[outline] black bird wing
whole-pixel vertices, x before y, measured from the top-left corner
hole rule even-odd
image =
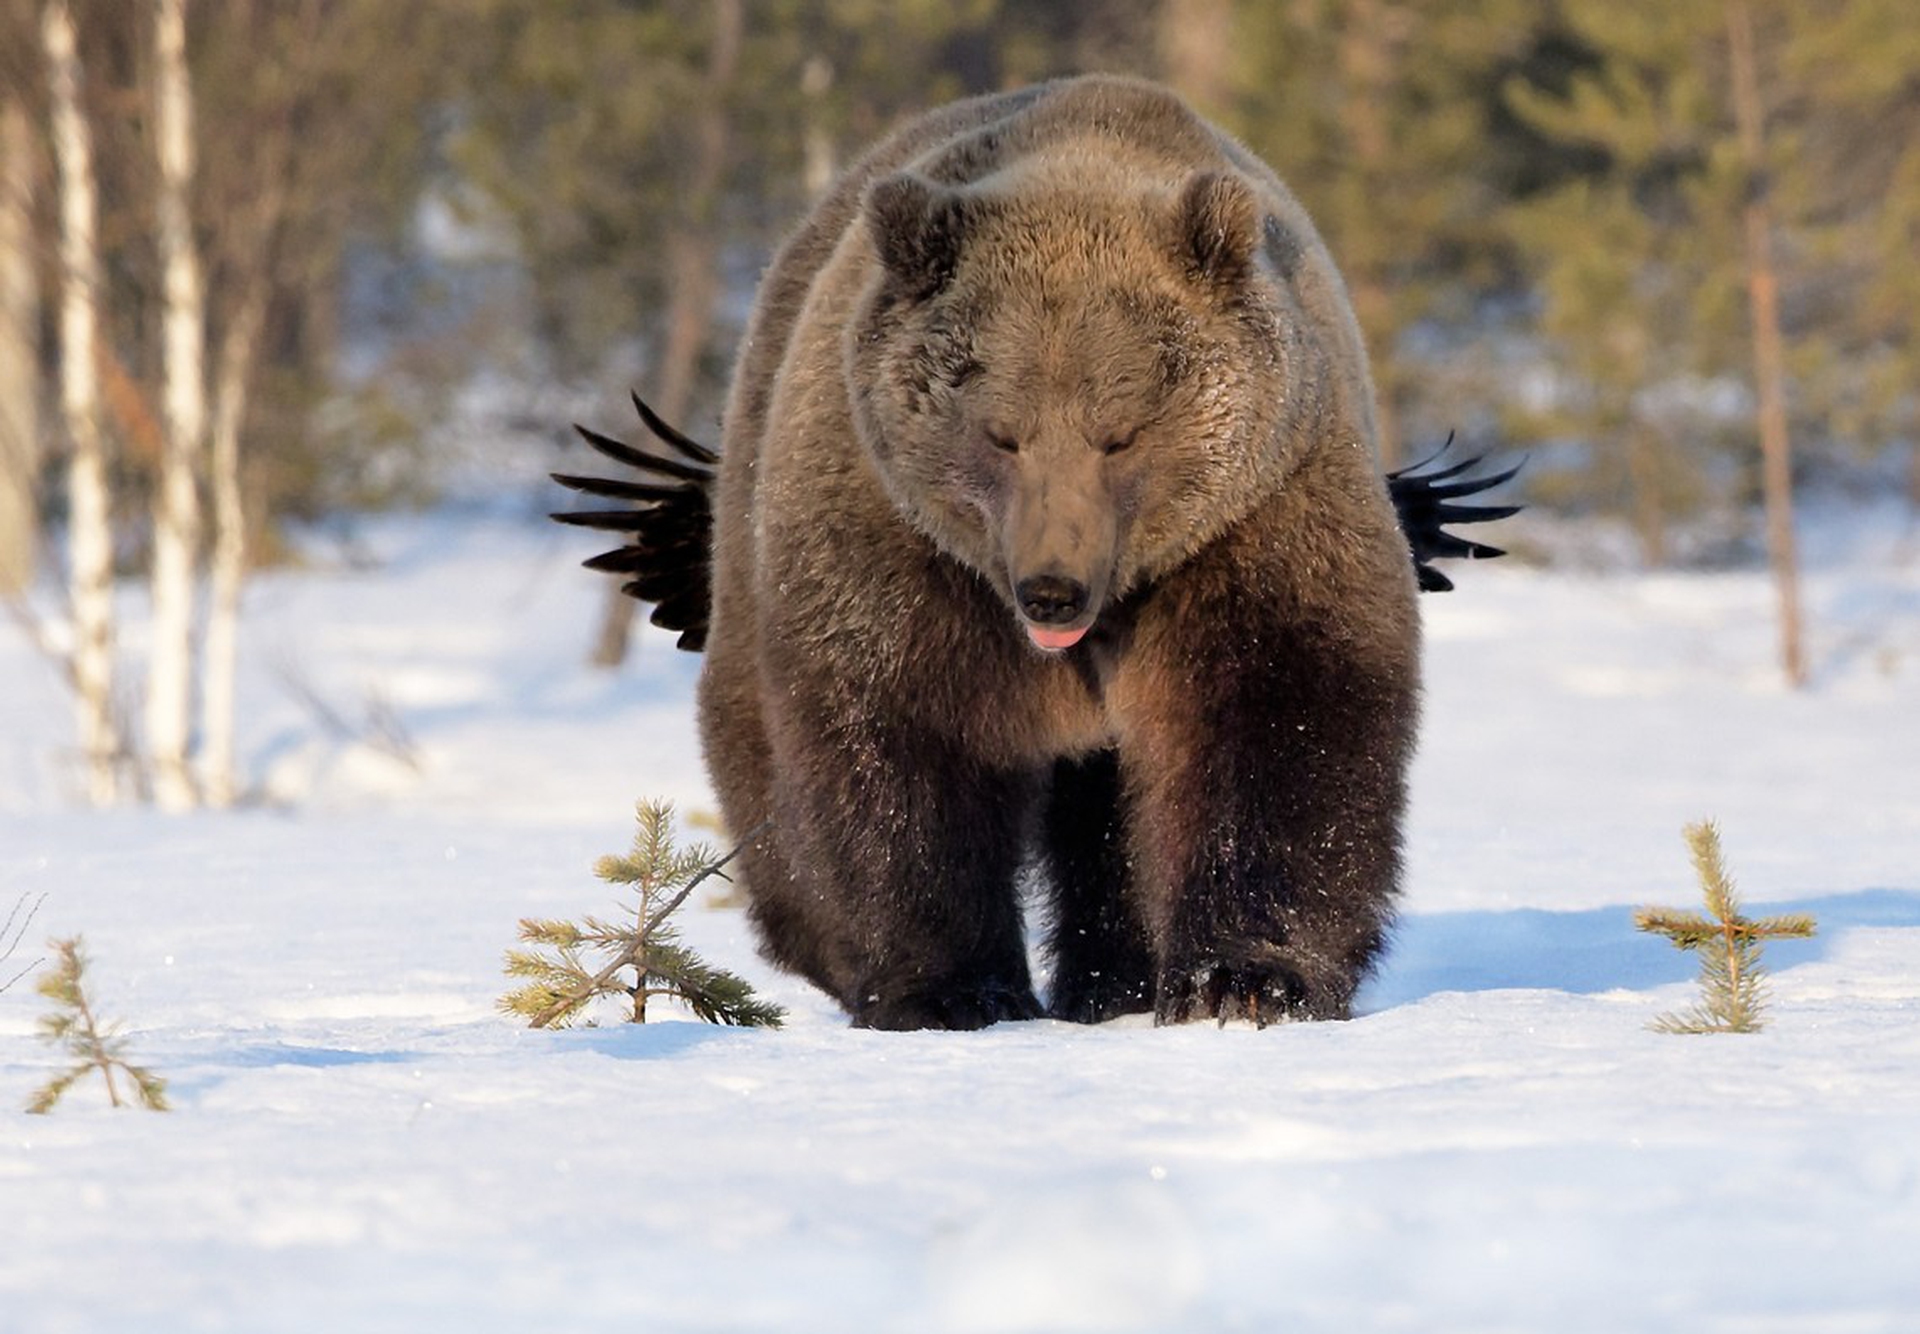
[[[615,507],[552,514],[560,522],[623,535],[622,545],[584,562],[586,568],[628,576],[622,591],[654,606],[650,623],[679,634],[678,647],[696,653],[704,648],[708,629],[713,529],[712,489],[720,456],[663,421],[636,393],[632,399],[644,426],[666,453],[637,448],[576,424],[575,431],[600,454],[631,469],[638,478],[621,479],[552,474],[557,483],[584,494],[615,502]],[[1505,554],[1502,549],[1448,532],[1445,526],[1496,521],[1519,512],[1520,506],[1459,503],[1512,480],[1520,466],[1468,477],[1486,459],[1482,454],[1439,467],[1452,443],[1452,437],[1428,458],[1386,475],[1388,490],[1407,540],[1421,591],[1450,591],[1453,582],[1430,563],[1437,559],[1487,559]]]
[[[1461,504],[1462,499],[1484,493],[1509,481],[1519,472],[1521,465],[1477,476],[1466,476],[1482,464],[1486,455],[1477,455],[1446,466],[1438,466],[1452,445],[1452,435],[1437,451],[1416,463],[1387,474],[1388,490],[1408,543],[1421,591],[1435,592],[1452,590],[1453,581],[1430,564],[1434,559],[1485,559],[1505,555],[1505,550],[1446,531],[1446,525],[1490,522],[1515,515],[1522,507],[1518,505]]]
[[[623,545],[583,562],[587,568],[629,576],[622,586],[626,594],[655,605],[649,619],[654,625],[679,633],[678,648],[695,652],[703,650],[708,627],[713,516],[711,495],[719,455],[664,422],[637,394],[632,398],[644,426],[666,453],[638,448],[578,425],[574,429],[600,454],[633,470],[637,478],[620,479],[553,474],[553,481],[587,495],[616,502],[616,507],[556,513],[550,516],[560,522],[623,535]]]

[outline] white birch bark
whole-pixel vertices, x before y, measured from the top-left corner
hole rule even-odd
[[[33,134],[28,112],[20,98],[0,95],[0,599],[24,594],[33,579],[38,526],[34,501],[35,480],[41,456],[38,411],[37,321],[39,296],[32,252]]]
[[[163,272],[164,444],[155,499],[151,579],[152,619],[145,722],[155,801],[166,810],[188,809],[197,801],[188,761],[192,694],[194,596],[200,521],[197,481],[206,433],[205,292],[188,202],[194,168],[193,116],[185,46],[185,0],[155,0],[155,125],[158,168],[158,240]]]
[[[65,0],[48,0],[42,15],[42,40],[48,63],[52,139],[60,186],[62,291],[60,324],[62,416],[69,439],[69,576],[74,628],[72,670],[89,797],[99,806],[118,798],[117,762],[122,748],[113,710],[113,620],[110,509],[105,449],[99,424],[99,391],[95,357],[100,268],[97,240],[97,190],[90,129],[81,103],[81,75],[73,17]]]
[[[247,207],[222,217],[219,242],[229,280],[224,311],[212,317],[215,340],[208,457],[212,528],[206,629],[202,645],[199,774],[201,799],[211,807],[229,807],[241,796],[236,757],[236,688],[242,590],[249,562],[243,468],[242,430],[272,292],[287,201],[297,170],[292,114],[304,80],[290,65],[278,84],[283,99],[251,127],[253,172]],[[311,5],[303,12],[309,29],[320,20],[322,11]]]
[[[211,584],[202,666],[201,795],[207,805],[223,808],[232,805],[238,795],[235,747],[236,686],[240,598],[247,560],[241,469],[240,430],[266,306],[267,283],[258,272],[222,337],[218,356],[212,418],[210,459],[214,534],[210,568]]]

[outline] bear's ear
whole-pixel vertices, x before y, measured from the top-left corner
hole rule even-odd
[[[1192,177],[1183,189],[1178,212],[1177,234],[1183,257],[1198,275],[1223,284],[1236,284],[1249,274],[1259,240],[1259,206],[1250,188],[1241,179],[1225,173],[1203,172]]]
[[[965,231],[965,202],[959,192],[939,186],[914,173],[904,172],[879,179],[868,188],[865,204],[866,222],[877,251],[888,272],[919,298],[940,290],[954,274]]]

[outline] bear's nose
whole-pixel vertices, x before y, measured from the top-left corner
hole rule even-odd
[[[1084,611],[1088,600],[1088,588],[1078,581],[1055,575],[1039,575],[1020,581],[1015,588],[1016,598],[1022,611],[1029,621],[1043,625],[1059,625],[1074,620]]]

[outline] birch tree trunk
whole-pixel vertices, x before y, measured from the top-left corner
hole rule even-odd
[[[33,578],[38,530],[35,506],[35,484],[41,455],[37,406],[39,381],[36,330],[39,307],[32,245],[33,133],[27,110],[18,97],[0,96],[0,599],[25,593]]]
[[[81,75],[74,24],[66,0],[48,0],[42,15],[42,40],[48,63],[52,139],[60,186],[62,291],[60,325],[62,415],[69,441],[69,502],[70,592],[74,625],[72,672],[89,797],[97,805],[111,804],[118,796],[118,764],[123,748],[113,709],[113,603],[110,510],[105,450],[99,423],[99,391],[95,360],[101,271],[97,237],[97,190],[91,134],[81,102]]]
[[[728,149],[726,95],[738,61],[744,19],[742,0],[715,0],[710,7],[713,29],[704,76],[702,105],[694,134],[694,156],[683,214],[668,241],[669,306],[666,335],[654,388],[653,406],[669,422],[682,422],[690,402],[700,355],[709,334],[718,288],[718,236],[714,221]],[[602,619],[591,657],[594,666],[615,667],[626,659],[636,602],[621,591],[622,578],[609,579]]]
[[[197,803],[188,763],[192,694],[194,596],[200,529],[198,477],[206,430],[205,292],[188,199],[194,171],[193,115],[185,45],[185,0],[155,0],[155,129],[158,168],[158,242],[163,270],[164,439],[155,504],[151,579],[152,621],[146,707],[146,733],[155,799],[164,810],[185,810]]]
[[[240,432],[270,288],[263,270],[255,272],[220,341],[213,404],[210,455],[214,534],[210,565],[211,583],[202,672],[202,796],[207,805],[222,808],[232,805],[238,794],[235,757],[235,732],[239,607],[247,559],[241,468]]]
[[[237,676],[241,599],[249,561],[242,436],[252,383],[260,361],[260,345],[277,280],[300,281],[287,274],[280,245],[299,171],[294,128],[300,107],[311,94],[312,74],[304,59],[288,59],[274,84],[278,96],[262,108],[249,132],[252,165],[244,205],[223,210],[215,268],[230,274],[223,302],[217,297],[208,303],[215,337],[208,456],[212,527],[206,627],[202,646],[199,775],[202,801],[216,808],[230,807],[241,795],[236,759]],[[318,49],[325,12],[320,3],[307,3],[291,13],[290,48],[306,53]]]
[[[1772,251],[1772,219],[1767,182],[1763,111],[1759,89],[1752,17],[1745,0],[1729,0],[1725,11],[1729,43],[1732,95],[1737,129],[1749,177],[1744,223],[1748,290],[1754,355],[1758,429],[1762,453],[1762,475],[1769,548],[1778,596],[1782,666],[1790,686],[1804,686],[1807,677],[1798,582],[1798,563],[1792,513],[1791,455],[1785,392],[1785,354],[1778,307],[1778,278]]]

